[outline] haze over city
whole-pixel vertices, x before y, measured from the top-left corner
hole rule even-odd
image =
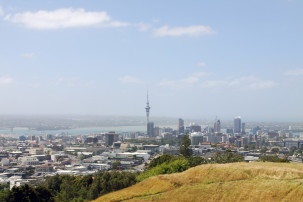
[[[6,1],[0,0],[0,90],[1,94],[0,105],[1,114],[76,114],[145,116],[146,93],[149,88],[149,99],[151,108],[150,117],[174,117],[207,119],[214,120],[216,116],[221,119],[230,120],[239,115],[248,121],[303,121],[303,64],[302,60],[303,46],[302,1],[297,0],[243,1],[102,1],[66,1],[43,1],[23,0]]]

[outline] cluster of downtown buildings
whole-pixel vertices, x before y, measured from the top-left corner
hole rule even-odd
[[[244,155],[248,161],[253,160],[257,160],[262,155],[278,155],[282,158],[288,157],[291,161],[296,162],[302,162],[303,160],[302,156],[295,156],[287,157],[291,154],[290,150],[296,150],[303,151],[303,129],[301,125],[299,128],[294,129],[290,126],[282,129],[279,125],[277,126],[262,128],[257,125],[251,126],[247,130],[246,123],[243,123],[240,116],[236,116],[233,121],[233,126],[226,127],[222,128],[220,120],[214,120],[213,127],[198,125],[200,124],[191,123],[185,127],[184,120],[180,118],[178,121],[178,125],[177,129],[154,127],[154,122],[149,121],[149,115],[150,111],[149,100],[147,99],[146,107],[147,131],[147,138],[153,139],[157,141],[163,140],[177,140],[181,141],[184,135],[189,135],[191,142],[191,146],[194,152],[194,155],[203,155],[207,157],[212,155],[214,151],[229,148]],[[262,154],[261,155],[260,151],[261,147],[265,148],[268,151]],[[255,148],[250,151],[243,150],[244,147]],[[271,152],[274,148],[279,151],[278,153]]]
[[[0,136],[0,183],[9,183],[10,187],[17,186],[27,183],[35,183],[47,176],[62,174],[82,175],[91,174],[100,170],[109,171],[113,169],[132,171],[142,171],[144,168],[153,158],[166,153],[177,155],[179,154],[179,145],[184,135],[189,135],[191,142],[191,146],[194,155],[209,158],[217,151],[222,151],[228,149],[243,154],[247,161],[257,160],[260,155],[276,155],[287,157],[291,150],[303,150],[303,139],[301,135],[294,135],[303,132],[302,128],[269,128],[250,125],[247,129],[246,124],[242,122],[240,117],[235,117],[233,123],[232,127],[222,126],[221,120],[215,120],[211,127],[203,125],[192,123],[185,125],[183,118],[176,121],[176,129],[165,127],[157,127],[154,123],[149,120],[150,105],[147,98],[146,111],[146,132],[127,132],[115,133],[114,131],[105,133],[85,135],[49,134],[39,136],[33,135],[26,136],[22,135],[17,138],[10,136]],[[294,162],[302,162],[302,156],[298,155],[293,155],[287,158]],[[261,153],[261,148],[266,148],[267,151]]]

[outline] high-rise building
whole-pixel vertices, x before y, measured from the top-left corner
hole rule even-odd
[[[154,122],[148,122],[147,125],[147,136],[150,137],[154,137],[155,136],[154,131]]]
[[[114,142],[118,140],[119,134],[117,134],[114,132],[109,132],[107,133],[106,133],[104,137],[104,141],[106,146],[112,146]]]
[[[242,117],[238,116],[234,118],[234,133],[241,133],[241,118]]]
[[[189,126],[191,127],[190,128],[191,132],[201,132],[201,126],[199,125],[193,124]]]
[[[202,133],[196,132],[195,133],[191,133],[190,135],[191,145],[198,145],[203,142],[205,141],[203,141],[203,137]]]
[[[242,123],[242,134],[243,134],[247,133],[245,131],[245,123]]]
[[[256,128],[255,126],[252,130],[252,133],[255,135],[257,132],[258,131],[262,129],[258,126]]]
[[[155,127],[154,128],[154,135],[155,137],[160,136],[160,128],[161,127],[157,126]]]
[[[220,120],[217,120],[214,124],[214,133],[220,133],[221,131],[221,127]]]
[[[19,136],[19,141],[25,141],[26,139],[26,137],[22,135],[23,136]]]
[[[233,129],[226,129],[226,133],[229,134],[233,134]]]
[[[178,124],[178,130],[179,134],[185,133],[184,132],[184,120],[180,118],[179,117]]]

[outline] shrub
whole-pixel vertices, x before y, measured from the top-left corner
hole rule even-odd
[[[169,163],[162,163],[162,164],[155,167],[149,169],[141,173],[137,178],[138,181],[141,181],[152,176],[154,176],[162,174],[169,174],[173,173],[182,172],[186,170],[191,167],[189,162],[187,159],[183,158],[182,159],[178,159],[173,161]]]
[[[289,163],[289,160],[288,159],[280,158],[276,155],[272,156],[261,156],[259,160],[265,162],[278,162],[285,163]]]
[[[241,155],[237,153],[234,153],[228,150],[224,152],[216,152],[214,156],[212,157],[212,161],[215,163],[227,163],[240,162],[244,161],[244,157]]]

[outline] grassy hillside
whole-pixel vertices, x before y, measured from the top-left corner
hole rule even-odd
[[[108,201],[282,201],[303,201],[303,164],[275,163],[267,163],[258,162],[254,163],[243,163],[221,164],[210,164],[198,166],[178,174],[162,175],[149,178],[133,186],[116,192],[110,193],[99,198],[95,201],[99,202]]]

